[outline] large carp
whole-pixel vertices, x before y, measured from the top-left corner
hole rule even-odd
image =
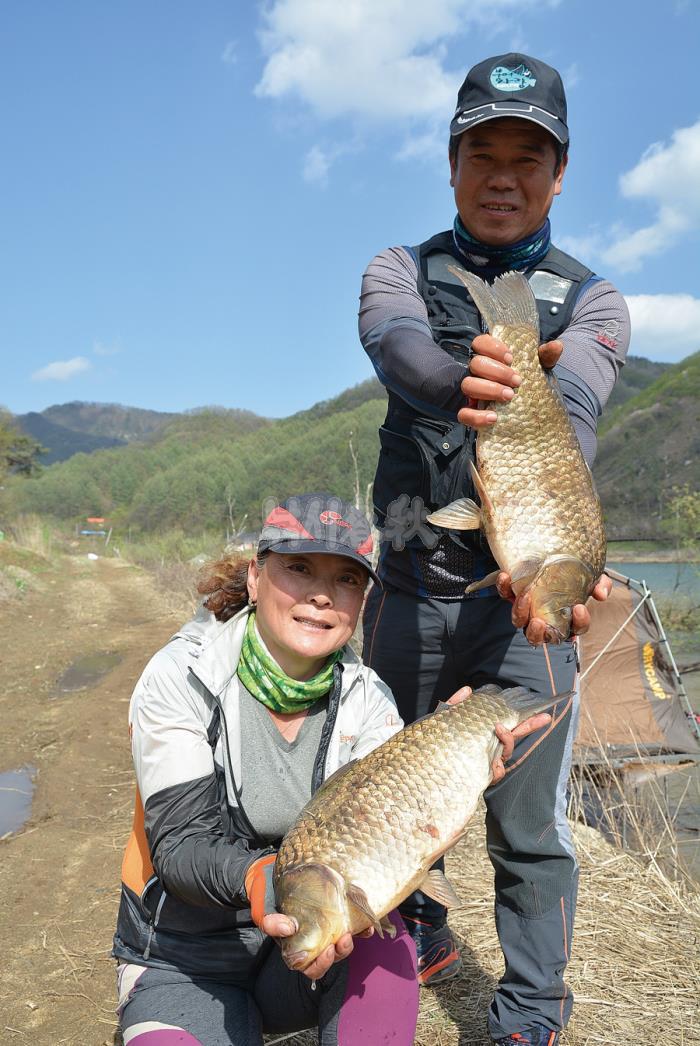
[[[395,935],[388,913],[418,888],[448,908],[461,903],[442,872],[430,869],[437,859],[460,839],[481,795],[492,779],[492,762],[502,748],[493,728],[498,722],[510,729],[561,698],[544,698],[521,687],[503,691],[495,686],[485,686],[457,705],[443,705],[438,711],[404,728],[362,759],[351,762],[329,778],[307,804],[282,841],[274,867],[276,910],[297,921],[297,932],[280,943],[287,966],[302,971],[345,932],[358,933],[370,927]]]
[[[572,605],[586,601],[605,565],[606,545],[601,505],[554,375],[543,370],[538,358],[539,322],[535,299],[524,275],[510,271],[490,285],[463,269],[449,268],[465,284],[491,333],[509,347],[513,356],[512,366],[523,379],[512,400],[488,404],[498,417],[495,424],[479,431],[476,441],[476,467],[472,466],[472,477],[481,505],[465,497],[427,516],[428,522],[441,527],[461,530],[482,528],[498,567],[510,575],[515,594],[531,593],[531,614],[547,622],[546,641],[558,642],[570,635]],[[494,584],[498,570],[465,590],[469,592]]]

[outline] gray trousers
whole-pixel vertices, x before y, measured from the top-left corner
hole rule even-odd
[[[558,703],[550,727],[518,742],[505,779],[485,792],[487,848],[495,873],[495,918],[506,967],[489,1011],[489,1032],[494,1039],[524,1031],[536,1023],[557,1032],[568,1023],[573,1001],[562,976],[570,953],[577,884],[577,866],[566,814],[566,788],[578,710],[577,694]],[[532,647],[510,621],[511,605],[496,595],[451,602],[415,597],[392,588],[374,587],[368,597],[364,618],[364,659],[391,688],[402,716],[408,724],[428,712],[466,683],[475,689],[488,682],[504,686],[523,685],[546,696],[554,693],[543,649]],[[570,692],[575,684],[576,658],[572,643],[548,648],[555,692]],[[401,910],[405,917],[427,922],[437,922],[445,913],[424,895],[416,893]]]

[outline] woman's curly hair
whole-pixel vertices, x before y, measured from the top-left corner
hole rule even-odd
[[[247,577],[250,558],[242,555],[224,557],[205,565],[200,572],[197,587],[199,593],[208,597],[204,602],[204,606],[214,614],[216,619],[223,622],[227,621],[249,603]],[[262,568],[267,557],[265,553],[256,557],[258,568]]]

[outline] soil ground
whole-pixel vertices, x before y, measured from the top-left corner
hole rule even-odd
[[[159,648],[176,629],[183,616],[165,609],[149,576],[117,560],[60,557],[54,567],[38,571],[29,561],[26,592],[0,604],[3,673],[0,772],[28,765],[36,767],[36,789],[30,820],[23,830],[0,843],[0,916],[4,971],[0,983],[0,1044],[112,1046],[116,1029],[114,961],[108,956],[117,906],[122,850],[129,830],[133,798],[133,776],[127,730],[128,703],[133,686],[150,654]],[[60,693],[57,680],[77,659],[96,652],[121,654],[121,662],[96,684],[72,693]]]

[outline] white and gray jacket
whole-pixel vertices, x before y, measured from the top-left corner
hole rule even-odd
[[[133,830],[126,848],[122,870],[122,895],[113,953],[124,961],[184,970],[190,974],[232,980],[246,977],[263,939],[251,922],[244,882],[248,867],[271,848],[258,838],[240,801],[241,771],[238,663],[248,612],[247,607],[225,623],[203,608],[150,660],[137,684],[130,704],[129,723],[138,790]],[[348,647],[335,668],[327,715],[313,769],[312,791],[340,766],[365,755],[403,726],[390,691],[374,672],[366,667]]]

